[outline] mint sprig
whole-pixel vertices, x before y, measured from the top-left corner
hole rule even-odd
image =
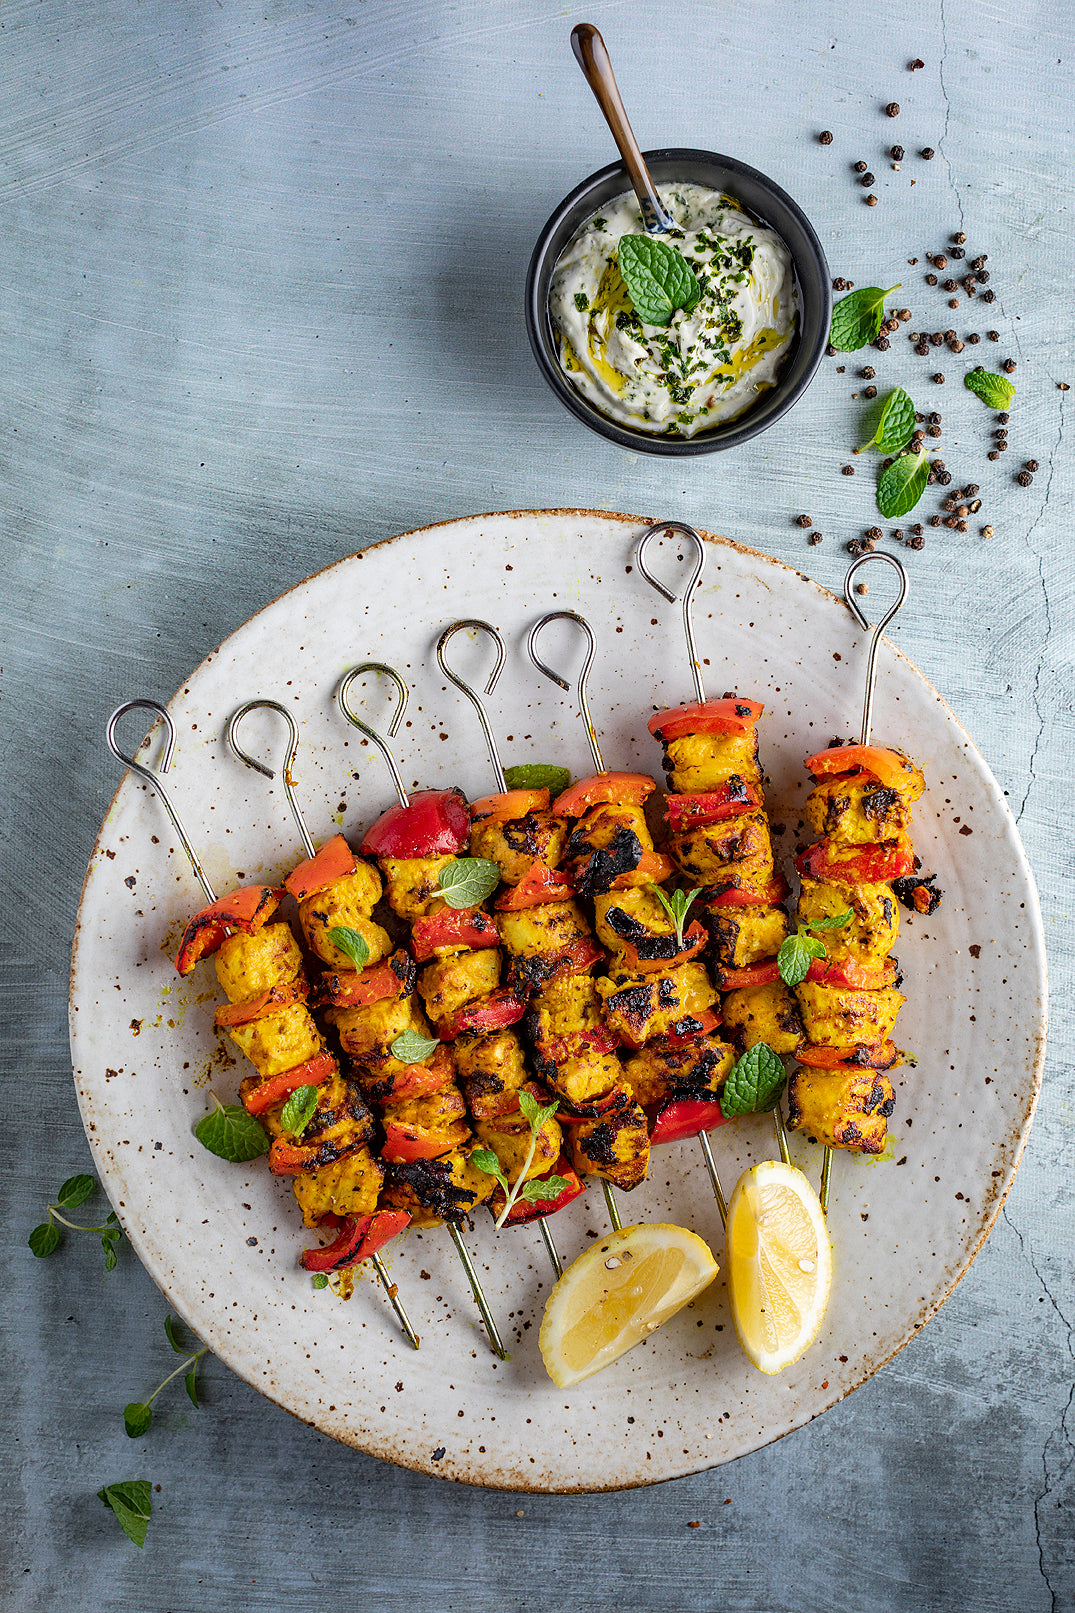
[[[1007,409],[1017,389],[1006,377],[985,370],[979,367],[966,374],[964,378],[964,385],[978,396],[989,408],[1002,411]]]
[[[404,1063],[419,1063],[429,1058],[440,1044],[439,1039],[426,1037],[411,1028],[406,1028],[391,1042],[389,1050],[394,1058]]]
[[[924,451],[920,449],[916,454],[905,454],[895,459],[880,475],[877,488],[877,505],[883,517],[893,519],[907,514],[918,502],[926,488],[930,467]]]
[[[334,926],[326,933],[330,943],[349,958],[357,970],[361,970],[368,963],[370,954],[368,943],[360,932],[349,926]]]
[[[58,1190],[55,1202],[47,1206],[48,1221],[34,1228],[27,1241],[32,1253],[38,1258],[47,1258],[55,1252],[62,1242],[61,1227],[71,1230],[92,1232],[100,1236],[105,1255],[105,1270],[112,1271],[117,1263],[116,1247],[123,1234],[115,1212],[110,1211],[104,1223],[97,1225],[88,1225],[71,1221],[61,1211],[78,1208],[95,1190],[98,1184],[91,1174],[80,1174],[67,1179]]]
[[[517,1200],[533,1203],[555,1200],[570,1184],[562,1177],[552,1176],[543,1181],[527,1179],[527,1173],[532,1163],[539,1135],[544,1124],[555,1115],[559,1106],[558,1100],[541,1107],[531,1093],[519,1091],[519,1107],[530,1125],[531,1137],[530,1145],[514,1185],[509,1184],[494,1150],[487,1148],[475,1149],[470,1156],[472,1163],[485,1173],[494,1176],[505,1193],[505,1203],[494,1224],[497,1229],[502,1228]]]
[[[823,917],[798,925],[796,932],[787,936],[781,945],[777,955],[778,968],[783,982],[791,987],[799,985],[807,976],[811,961],[826,956],[826,946],[811,932],[842,928],[850,921],[852,914],[850,909],[841,914],[829,917]]]
[[[464,908],[480,905],[496,888],[500,881],[500,869],[496,863],[488,859],[474,857],[456,858],[441,869],[438,879],[441,894],[450,908]]]
[[[247,1162],[269,1151],[269,1139],[261,1122],[240,1105],[225,1105],[212,1093],[215,1108],[194,1126],[194,1134],[207,1150],[231,1162],[238,1163]]]
[[[553,799],[569,787],[571,776],[569,770],[558,765],[534,763],[536,764],[521,764],[506,768],[504,773],[506,786],[509,790],[520,789],[537,789],[548,788]]]
[[[667,327],[674,313],[681,308],[688,312],[696,306],[701,296],[700,286],[692,268],[678,250],[661,239],[649,235],[629,234],[620,238],[618,249],[619,268],[633,305],[643,322],[652,326]]]
[[[146,1480],[122,1482],[106,1486],[96,1493],[104,1505],[112,1510],[127,1537],[139,1548],[143,1547],[151,1512],[151,1482]]]
[[[913,436],[916,420],[915,405],[903,387],[897,387],[886,398],[881,408],[874,435],[868,442],[853,450],[856,455],[875,446],[884,455],[894,455],[905,447]]]
[[[316,1085],[304,1085],[297,1088],[290,1094],[281,1111],[280,1124],[283,1132],[296,1138],[300,1137],[317,1107],[318,1089]]]
[[[844,352],[857,350],[875,339],[880,329],[884,312],[884,299],[893,291],[901,287],[897,284],[890,288],[868,287],[854,291],[834,305],[829,337],[830,345]]]
[[[684,938],[684,926],[690,907],[701,892],[701,888],[695,888],[689,891],[675,890],[666,896],[660,887],[651,883],[650,888],[669,916],[674,926],[677,948],[682,950]]]
[[[152,1422],[152,1403],[166,1386],[183,1372],[187,1394],[196,1409],[200,1406],[197,1391],[196,1376],[198,1364],[208,1351],[208,1346],[204,1345],[194,1351],[189,1351],[178,1335],[176,1321],[170,1315],[165,1318],[165,1332],[172,1349],[185,1357],[182,1363],[159,1384],[146,1401],[129,1403],[124,1409],[124,1427],[129,1438],[138,1438],[147,1432]]]
[[[774,1108],[782,1092],[786,1076],[784,1065],[774,1051],[764,1042],[759,1042],[742,1055],[728,1075],[720,1099],[722,1112],[727,1120],[749,1113],[763,1112]]]

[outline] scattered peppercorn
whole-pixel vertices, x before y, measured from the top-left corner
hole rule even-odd
[[[841,277],[835,277],[832,284],[834,290],[847,290],[847,282],[845,278]]]
[[[909,63],[908,71],[913,71],[924,68],[924,62],[921,58],[916,58]]]
[[[844,465],[841,470],[841,473],[845,476],[853,476],[855,473],[855,467],[850,465]]]
[[[977,498],[972,500],[969,505],[969,513],[973,514],[977,514],[980,510],[982,506],[982,500]]]
[[[930,273],[925,276],[925,282],[931,286],[936,286],[938,283],[938,277],[934,274]]]
[[[997,413],[995,417],[997,424],[1006,426],[1009,423],[1010,417],[1009,413],[1001,411]]]
[[[903,160],[905,154],[903,146],[897,145],[892,145],[890,154],[893,160],[899,162]]]
[[[1057,389],[1065,392],[1070,390],[1070,384],[1062,381],[1057,383]]]
[[[947,497],[942,503],[942,509],[946,512],[950,513],[956,509],[956,500],[952,497]]]
[[[979,271],[983,269],[988,259],[988,254],[982,254],[971,261],[971,266],[975,271]]]
[[[922,356],[926,356],[929,351],[928,345],[924,342],[919,342],[915,348],[916,353]]]
[[[951,474],[944,470],[936,472],[938,485],[946,486],[950,485],[952,478]]]
[[[993,342],[999,342],[1000,337],[999,332],[992,330],[986,331],[986,334],[988,339]]]
[[[812,526],[812,518],[806,514],[801,514],[797,519],[799,527],[808,528]]]
[[[865,161],[859,160],[852,165],[855,172],[861,174],[866,173],[868,165]]]
[[[994,461],[1000,458],[1000,454],[999,450],[994,449],[989,451],[987,456],[989,460]]]
[[[929,437],[934,439],[939,438],[942,434],[941,428],[938,426],[929,426],[927,429],[927,433]]]
[[[936,514],[932,516],[931,515],[929,523],[931,526],[938,527],[942,524],[942,517],[938,514]]]
[[[995,294],[992,289],[990,289],[983,293],[982,298],[983,302],[988,303],[992,303],[995,299]]]
[[[835,356],[838,350],[831,343],[826,346],[826,356]]]
[[[929,337],[930,343],[934,346],[939,346],[943,344],[944,336],[942,332],[934,332]]]
[[[870,385],[863,390],[863,396],[868,399],[874,399],[877,395],[877,387]]]
[[[833,135],[831,131],[825,130],[818,135],[819,144],[828,145],[833,142]]]
[[[994,526],[986,524],[982,529],[982,536],[985,538],[992,538],[994,535]]]
[[[904,533],[902,528],[896,528],[892,535],[894,540],[897,541],[902,542],[904,538]]]
[[[909,309],[904,308],[898,311],[897,320],[904,323],[909,322],[912,316]]]
[[[958,299],[953,297],[954,298],[949,299],[948,304],[949,308],[954,309],[959,308],[959,303]]]
[[[916,536],[921,536],[923,532],[923,527],[921,523],[915,523],[912,527],[912,533]]]
[[[976,271],[976,279],[981,284],[987,283],[990,279],[990,271],[980,269]]]
[[[1009,358],[1002,362],[1001,368],[1006,372],[1010,373],[1014,372],[1016,368],[1016,363],[1013,359]]]
[[[947,265],[947,257],[942,253],[935,254],[932,261],[938,269],[944,269]]]
[[[1024,470],[1017,475],[1016,480],[1021,487],[1029,487],[1033,481],[1033,475],[1028,471]]]
[[[877,205],[877,198],[875,194],[871,193],[865,199],[867,205],[873,207]],[[864,178],[863,183],[866,182]]]
[[[1039,465],[1036,460],[1030,459],[1025,462],[1024,468],[1030,472],[1035,472],[1039,469]]]
[[[945,378],[943,373],[937,371],[931,378],[935,384],[944,384]]]
[[[875,526],[869,529],[865,532],[865,538],[877,541],[882,539],[883,533],[881,529]]]
[[[893,459],[890,457],[886,457],[882,462],[882,470],[889,468],[893,462]]]
[[[890,102],[885,108],[886,114],[890,117],[895,117],[899,115],[900,109],[899,103],[895,102]]]
[[[969,344],[974,345],[978,345],[981,339],[979,333],[973,332],[975,333],[969,333],[966,339]]]
[[[952,352],[958,354],[964,350],[964,343],[957,339],[949,343]]]
[[[965,519],[962,518],[957,520],[956,525],[956,529],[960,532],[967,532],[969,529],[969,522]]]
[[[942,458],[936,457],[931,462],[932,468],[938,471],[942,471],[945,470],[945,463]]]
[[[924,160],[932,160],[934,153],[933,148],[927,148],[922,148],[921,155]]]
[[[966,237],[965,233],[961,231],[957,231],[952,236],[952,241],[958,245],[962,245],[966,242]]]
[[[876,338],[872,345],[877,349],[881,351],[887,351],[890,346],[890,342],[887,336],[881,335]]]
[[[871,366],[865,366],[861,372],[861,377],[867,380],[871,380],[875,378],[875,369]]]
[[[971,496],[977,494],[979,490],[979,484],[969,483],[964,490],[965,495]]]
[[[859,181],[862,186],[867,187],[872,186],[875,182],[875,176],[869,172],[864,172]]]
[[[966,254],[964,248],[956,246],[950,249],[949,256],[955,260],[960,260],[965,258]]]
[[[907,546],[915,550],[921,550],[924,546],[925,539],[922,534],[918,534],[907,540]]]
[[[821,543],[823,535],[820,532],[814,531],[810,535],[808,540],[810,544],[815,546]]]

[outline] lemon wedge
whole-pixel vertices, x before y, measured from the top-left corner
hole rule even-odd
[[[670,1224],[640,1224],[607,1234],[577,1258],[556,1283],[547,1301],[538,1342],[548,1374],[559,1387],[572,1386],[608,1365],[667,1321],[714,1281],[719,1269],[707,1244],[690,1230]]]
[[[817,1338],[828,1300],[832,1274],[831,1247],[819,1199],[801,1169],[772,1159],[751,1167],[741,1175],[730,1200],[726,1228],[727,1285],[736,1329],[747,1358],[761,1371],[773,1375],[797,1360]]]

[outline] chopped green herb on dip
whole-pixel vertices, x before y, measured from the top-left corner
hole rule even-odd
[[[634,192],[623,194],[582,225],[557,262],[550,289],[550,312],[557,335],[560,362],[565,374],[593,405],[615,421],[652,434],[688,437],[740,416],[775,382],[796,330],[797,300],[790,254],[777,235],[747,217],[730,197],[706,187],[687,183],[661,189],[661,198],[677,228],[661,238],[685,257],[702,291],[696,306],[676,309],[667,327],[647,325],[634,308],[619,268],[618,249],[622,236],[645,234]]]

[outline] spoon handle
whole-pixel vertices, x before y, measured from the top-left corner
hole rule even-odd
[[[643,225],[648,233],[663,233],[673,227],[673,222],[662,205],[629,122],[617,85],[608,51],[599,30],[588,22],[575,25],[571,35],[572,49],[603,114],[622,157],[640,205]]]

